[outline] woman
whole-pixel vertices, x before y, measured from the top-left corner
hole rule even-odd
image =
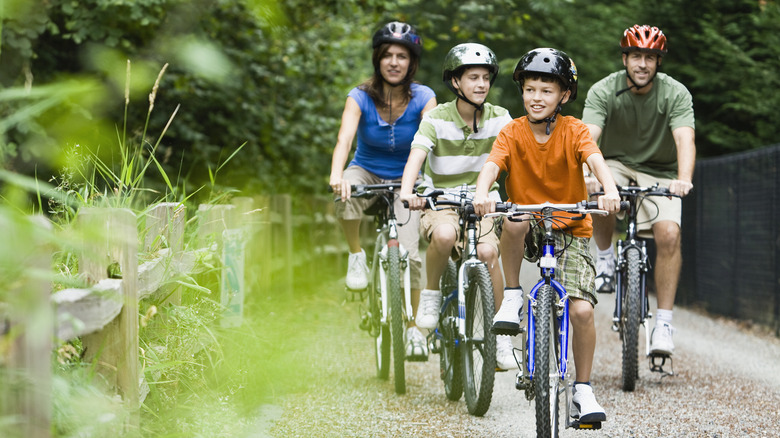
[[[413,82],[421,51],[421,40],[412,26],[399,22],[390,22],[375,33],[372,39],[374,75],[362,84],[351,90],[347,97],[337,141],[333,154],[330,181],[331,188],[343,201],[337,204],[337,211],[350,251],[346,281],[347,289],[363,290],[368,284],[368,273],[365,253],[360,244],[359,230],[363,210],[370,201],[363,199],[352,199],[350,185],[400,182],[409,153],[412,140],[424,113],[436,106],[435,94],[429,87]],[[399,241],[408,250],[411,269],[412,308],[416,312],[422,282],[420,276],[421,260],[418,252],[419,212],[409,212],[398,200],[395,209],[399,224]],[[426,339],[411,321],[406,333],[406,354],[413,360],[427,359]],[[357,147],[354,158],[344,170],[356,133]]]

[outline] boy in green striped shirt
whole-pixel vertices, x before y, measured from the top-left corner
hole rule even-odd
[[[413,193],[414,184],[424,163],[423,180],[420,191],[439,189],[459,195],[460,189],[467,185],[473,191],[478,175],[490,152],[494,141],[501,129],[512,120],[507,110],[485,101],[499,70],[495,54],[482,44],[467,43],[453,47],[445,59],[442,78],[446,86],[455,93],[457,99],[439,105],[425,114],[412,143],[412,147],[402,178],[401,199],[409,204],[410,209],[423,210],[427,202]],[[460,230],[457,213],[451,210],[433,211],[424,211],[420,221],[420,235],[430,243],[426,252],[426,288],[421,292],[415,323],[418,328],[434,329],[437,325],[442,295],[438,285],[453,249],[460,241]],[[493,285],[495,302],[502,303],[504,282],[498,262],[498,239],[493,219],[482,219],[480,225],[480,239],[477,248],[478,257],[487,264]],[[510,336],[498,335],[497,340],[497,366],[503,369],[517,368]],[[414,327],[407,335],[407,355],[411,352],[416,356],[428,354],[425,337]],[[490,195],[500,202],[496,183]]]

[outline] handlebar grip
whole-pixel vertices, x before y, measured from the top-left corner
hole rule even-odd
[[[503,212],[508,212],[511,207],[512,203],[497,202],[495,206],[495,211],[498,212],[505,213]]]
[[[597,201],[589,201],[585,203],[585,208],[588,209],[599,209]],[[630,205],[631,204],[627,201],[621,201],[620,204],[620,211],[625,211],[629,209]]]

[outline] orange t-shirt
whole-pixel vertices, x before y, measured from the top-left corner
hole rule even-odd
[[[600,151],[597,145],[593,140],[586,125],[580,120],[571,116],[559,116],[549,140],[545,143],[540,143],[535,139],[527,117],[523,116],[507,124],[501,131],[495,141],[487,161],[492,162],[508,174],[505,183],[510,202],[518,204],[559,203],[575,203],[588,198],[582,167],[589,156]],[[592,233],[592,222],[589,214],[584,220],[565,220],[573,235],[579,237],[590,237]]]

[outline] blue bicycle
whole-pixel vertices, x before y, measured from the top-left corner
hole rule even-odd
[[[550,204],[522,205],[507,203],[496,205],[496,212],[485,216],[505,216],[511,221],[531,221],[533,226],[543,226],[544,233],[542,249],[538,263],[541,273],[541,278],[528,294],[526,309],[527,328],[522,332],[524,351],[516,381],[516,389],[525,391],[526,399],[535,401],[537,437],[557,437],[559,433],[559,408],[560,396],[564,394],[566,419],[570,418],[569,411],[572,381],[567,373],[569,336],[569,299],[567,291],[555,278],[557,260],[566,248],[556,250],[553,231],[565,227],[561,223],[562,219],[582,220],[589,214],[608,214],[603,210],[598,210],[596,202],[583,201],[575,204]],[[566,426],[578,429],[600,429],[601,423],[580,423],[577,419],[566,422]]]
[[[437,190],[425,195],[428,199],[428,208],[433,210],[454,209],[460,216],[462,254],[456,260],[450,259],[440,281],[440,288],[444,297],[440,312],[437,328],[431,333],[433,352],[440,354],[440,374],[443,381],[447,398],[456,402],[464,393],[468,412],[476,416],[483,416],[491,404],[496,366],[496,337],[490,331],[494,313],[494,295],[492,282],[487,266],[477,257],[477,245],[480,235],[479,220],[471,203],[473,187],[462,187],[447,193]],[[481,230],[486,233],[492,230]]]

